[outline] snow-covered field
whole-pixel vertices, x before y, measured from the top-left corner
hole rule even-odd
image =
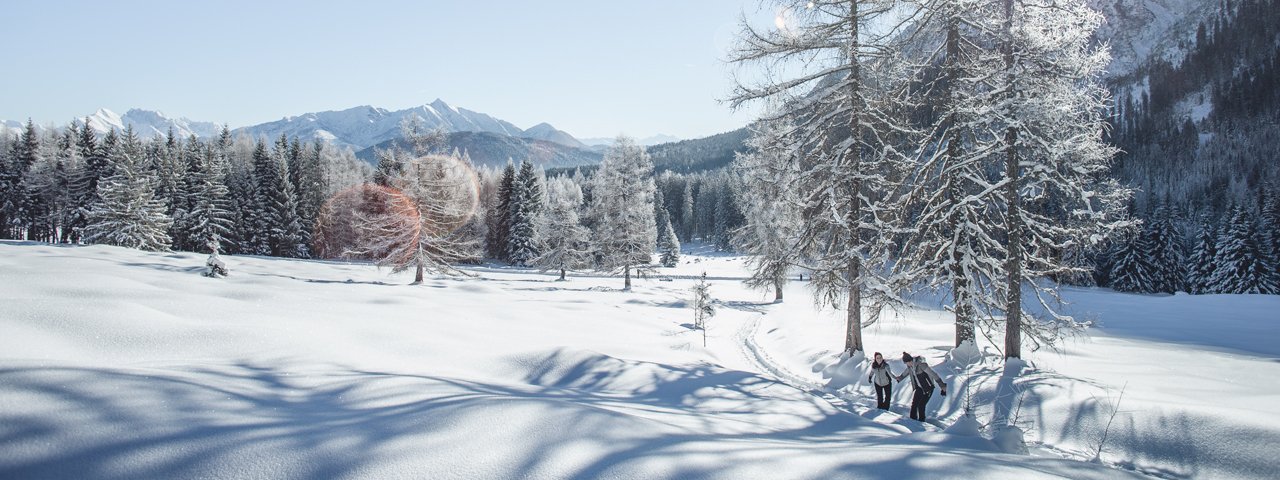
[[[1026,433],[1030,455],[1009,454],[985,438],[904,419],[908,393],[896,388],[895,414],[875,411],[860,363],[838,361],[843,313],[815,310],[802,282],[790,284],[782,305],[741,287],[742,260],[731,256],[687,255],[679,268],[662,270],[676,280],[639,279],[633,292],[620,292],[621,279],[579,275],[559,283],[551,276],[517,269],[473,268],[474,278],[433,278],[419,286],[368,265],[226,256],[231,278],[204,279],[201,255],[147,253],[112,247],[76,247],[0,241],[0,478],[958,478],[1125,478],[1146,474],[1169,478],[1266,478],[1280,471],[1280,415],[1271,410],[1280,398],[1280,296],[1137,296],[1085,289],[1067,291],[1076,311],[1103,325],[1057,351],[1029,352],[1027,365],[1006,371],[995,357],[947,360],[937,370],[953,388],[945,398],[935,396],[929,412],[947,425],[959,419],[967,403],[979,424],[1006,410]],[[922,308],[902,312],[867,330],[867,346],[896,361],[905,349],[943,363],[953,331],[944,312]],[[706,270],[720,305],[704,347],[687,305],[691,277]],[[1100,463],[1087,463],[1123,389]]]

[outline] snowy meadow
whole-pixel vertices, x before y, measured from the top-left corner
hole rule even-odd
[[[742,257],[686,251],[679,265],[640,280],[626,293],[619,277],[570,274],[566,282],[526,268],[467,267],[468,277],[429,276],[422,285],[408,285],[412,273],[394,274],[367,264],[227,256],[230,277],[204,278],[203,254],[143,252],[110,246],[63,246],[7,241],[0,244],[0,478],[1009,478],[1265,478],[1277,469],[1272,447],[1280,442],[1280,416],[1264,407],[1274,402],[1280,365],[1270,322],[1280,305],[1276,296],[1138,296],[1091,289],[1067,290],[1074,308],[1101,324],[1055,351],[1037,351],[1008,366],[989,352],[952,352],[950,316],[927,305],[901,311],[866,330],[868,350],[884,352],[898,373],[902,350],[926,356],[953,389],[929,404],[930,424],[906,419],[907,389],[899,383],[891,412],[876,411],[863,363],[839,361],[843,313],[814,308],[801,281],[788,282],[784,304],[741,286],[747,270]],[[689,290],[705,270],[718,313],[708,320],[707,348],[693,323]],[[1025,454],[984,427],[1002,407],[1025,434]],[[1091,462],[1105,429],[1109,434],[1098,462]]]

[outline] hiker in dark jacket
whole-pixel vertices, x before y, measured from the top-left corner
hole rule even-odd
[[[880,352],[875,352],[874,358],[868,378],[868,382],[873,384],[876,393],[877,403],[877,408],[884,410],[889,410],[892,391],[892,379],[894,376],[888,364],[884,359]]]
[[[946,384],[932,368],[928,366],[923,357],[919,356],[913,357],[904,351],[902,359],[907,368],[902,374],[895,377],[899,382],[905,378],[910,377],[912,381],[913,390],[913,397],[910,414],[911,418],[922,422],[926,420],[925,409],[936,385],[941,387],[942,395],[946,395]]]

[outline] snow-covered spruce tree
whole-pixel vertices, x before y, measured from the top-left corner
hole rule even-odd
[[[10,150],[10,161],[3,180],[5,195],[0,200],[0,209],[8,220],[5,238],[22,239],[29,238],[30,228],[40,208],[39,204],[28,189],[31,183],[26,180],[27,174],[39,159],[41,151],[40,138],[33,122],[29,119],[20,136]]]
[[[624,290],[630,290],[632,269],[643,275],[649,270],[657,234],[653,208],[655,186],[652,160],[642,147],[629,137],[620,135],[608,149],[598,170],[595,175],[590,212],[594,222],[593,241],[597,266],[601,270],[622,270],[624,274]]]
[[[753,83],[740,82],[730,101],[734,107],[769,98],[784,106],[776,114],[787,116],[794,125],[785,141],[800,157],[798,189],[806,195],[802,198],[802,222],[795,251],[808,261],[804,266],[814,271],[812,285],[817,302],[834,306],[844,303],[847,314],[844,349],[852,354],[863,350],[862,327],[877,320],[882,302],[890,296],[880,276],[887,266],[891,229],[885,222],[892,183],[904,163],[898,151],[886,145],[896,130],[890,112],[896,110],[895,97],[886,89],[900,82],[892,62],[885,61],[893,52],[886,45],[900,33],[889,27],[874,31],[862,28],[870,24],[894,26],[888,14],[896,2],[873,0],[780,0],[773,3],[783,12],[777,29],[763,31],[746,24],[739,38],[740,44],[730,53],[730,61],[741,66],[763,66],[766,72],[764,81]],[[872,306],[870,318],[863,317],[864,299]]]
[[[192,249],[193,245],[185,238],[183,220],[188,199],[184,180],[187,176],[187,166],[183,156],[183,150],[171,126],[167,132],[164,142],[152,141],[147,148],[150,168],[154,170],[158,181],[156,195],[166,206],[166,214],[173,220],[169,233],[176,249]]]
[[[539,228],[540,254],[532,263],[542,270],[560,270],[560,280],[564,280],[567,270],[588,267],[591,262],[590,232],[580,222],[579,209],[583,203],[583,194],[578,184],[568,177],[562,176],[547,179],[547,190],[548,206]]]
[[[100,179],[105,178],[107,159],[101,155],[96,136],[86,120],[82,123],[75,124],[74,137],[76,153],[81,160],[80,168],[73,170],[70,179],[70,192],[72,215],[68,223],[68,242],[79,243],[83,236],[83,231],[87,223],[87,215],[92,205],[98,201],[97,188]]]
[[[1002,0],[996,43],[1001,53],[975,74],[992,79],[990,112],[1002,127],[996,145],[1005,167],[991,187],[1002,190],[1005,198],[995,211],[1004,221],[1005,282],[995,282],[997,297],[1005,301],[1005,358],[1020,358],[1024,336],[1037,345],[1053,343],[1062,330],[1079,326],[1072,317],[1058,313],[1052,304],[1058,300],[1055,285],[1038,280],[1080,273],[1083,267],[1062,261],[1065,250],[1102,241],[1115,230],[1129,225],[1120,216],[1129,191],[1104,178],[1116,149],[1101,140],[1106,124],[1102,114],[1108,98],[1100,76],[1110,57],[1105,47],[1092,47],[1089,39],[1102,20],[1102,15],[1088,7],[1083,0]],[[1049,317],[1042,322],[1025,312],[1022,292],[1026,287]],[[1060,214],[1045,213],[1048,203]]]
[[[748,255],[747,262],[752,274],[745,282],[748,287],[755,289],[773,289],[775,302],[782,302],[787,276],[794,262],[794,246],[802,227],[802,202],[797,183],[801,175],[798,159],[781,138],[789,127],[784,121],[757,122],[747,143],[748,153],[738,153],[733,164],[736,177],[741,184],[739,201],[746,221],[745,225],[734,232],[734,242],[740,252]]]
[[[660,250],[666,239],[666,234],[665,225],[671,223],[670,215],[666,207],[662,188],[655,182],[656,187],[655,189],[654,212],[655,223],[657,234],[655,248]]]
[[[1215,225],[1207,215],[1201,223],[1196,242],[1191,251],[1188,261],[1186,284],[1190,294],[1206,294],[1215,293],[1211,282],[1217,268],[1216,258],[1217,252],[1217,230]]]
[[[1138,229],[1134,229],[1126,234],[1120,235],[1115,238],[1115,249],[1111,255],[1111,270],[1109,275],[1111,287],[1117,291],[1125,292],[1146,293],[1154,291],[1157,275],[1151,254],[1151,245],[1146,236]]]
[[[221,155],[215,147],[188,151],[192,158],[188,175],[188,182],[190,190],[190,203],[183,213],[184,236],[188,239],[192,250],[220,249],[231,234],[234,226],[227,197],[229,190],[225,184],[226,166]]]
[[[371,213],[356,212],[357,246],[346,253],[377,260],[379,266],[391,267],[394,273],[415,268],[414,284],[421,284],[426,272],[461,274],[452,264],[476,257],[476,245],[459,232],[478,207],[477,181],[471,168],[456,157],[432,154],[416,157],[408,161],[398,175],[387,178],[389,186],[371,186],[374,201],[382,202],[382,207]]]
[[[665,267],[675,267],[679,262],[680,253],[681,247],[678,235],[675,231],[669,216],[663,216],[663,226],[661,231],[664,232],[658,246],[658,251],[660,254],[660,264]]]
[[[695,226],[694,199],[694,181],[686,181],[682,194],[681,211],[681,223],[679,227],[679,235],[687,240],[693,240]]]
[[[695,322],[693,326],[703,332],[703,346],[706,347],[706,339],[707,321],[716,314],[713,297],[711,297],[709,286],[706,281],[706,273],[703,272],[698,284],[692,287],[693,296],[692,307],[694,311]]]
[[[16,201],[15,191],[20,178],[16,171],[12,156],[12,143],[4,131],[0,131],[0,239],[8,239],[13,238],[12,232],[13,214],[16,209]]]
[[[1152,292],[1172,293],[1187,290],[1184,281],[1186,274],[1186,256],[1185,249],[1169,208],[1165,205],[1161,205],[1155,211],[1150,222],[1145,225],[1144,234],[1150,250],[1151,264],[1153,268],[1153,283],[1151,287]]]
[[[1274,183],[1269,183],[1259,188],[1266,193],[1265,200],[1261,202],[1261,214],[1259,218],[1259,228],[1266,238],[1262,239],[1269,245],[1269,251],[1273,265],[1280,270],[1280,192]]]
[[[493,210],[488,213],[491,220],[486,241],[486,255],[491,258],[504,261],[508,260],[507,250],[510,234],[510,215],[512,208],[512,198],[515,187],[516,170],[513,163],[509,160],[500,178],[497,193],[497,198]]]
[[[297,213],[296,194],[290,182],[286,157],[289,146],[287,138],[282,134],[271,153],[267,153],[266,146],[258,141],[253,153],[254,207],[252,212],[254,229],[254,253],[279,257],[305,257],[307,254],[301,231],[301,223]]]
[[[531,162],[526,161],[522,164],[513,184],[509,221],[510,229],[508,237],[507,256],[513,264],[521,266],[530,266],[540,254],[539,249],[538,228],[543,212],[543,189],[539,173]]]
[[[1276,268],[1273,264],[1261,241],[1256,220],[1248,208],[1237,205],[1233,210],[1229,220],[1222,230],[1218,239],[1217,268],[1210,282],[1213,291],[1220,293],[1239,294],[1280,294],[1280,281],[1277,277]]]
[[[143,147],[130,126],[126,130],[122,144],[111,156],[111,175],[101,180],[98,186],[99,202],[90,210],[84,238],[86,243],[100,243],[154,251],[167,251],[172,243],[167,230],[173,222],[165,213],[166,206],[155,194],[158,181],[154,172],[144,164]]]

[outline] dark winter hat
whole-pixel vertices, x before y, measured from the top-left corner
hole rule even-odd
[[[904,363],[913,361],[913,357],[909,354],[905,352],[904,351],[902,358],[902,359]]]

